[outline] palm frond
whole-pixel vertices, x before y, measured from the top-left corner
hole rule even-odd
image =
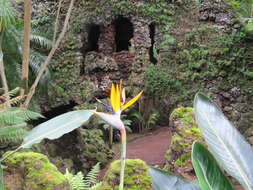
[[[14,23],[15,19],[14,20],[15,11],[14,7],[11,5],[11,1],[9,0],[1,0],[0,3],[0,32],[2,32],[7,28],[13,23]]]
[[[147,124],[148,126],[156,124],[158,117],[159,116],[158,113],[154,112],[155,113],[151,113],[148,119]]]
[[[46,58],[46,56],[44,56],[38,52],[34,50],[31,50],[30,61],[29,65],[33,73],[37,76],[37,75],[39,72],[41,64],[43,63]],[[47,83],[49,80],[51,76],[51,74],[49,68],[46,68],[45,72],[44,72],[42,77],[39,83],[42,85]]]
[[[26,125],[26,123],[21,123],[11,126],[1,127],[0,130],[0,142],[2,143],[17,142],[23,139],[23,137],[27,134],[27,130],[24,129],[24,128]]]
[[[145,120],[141,113],[136,111],[132,113],[131,116],[136,118],[140,123],[144,123],[145,121]]]
[[[31,34],[30,38],[31,42],[35,44],[37,46],[41,48],[45,48],[46,50],[50,50],[52,47],[52,41],[47,38],[40,35],[32,34]]]

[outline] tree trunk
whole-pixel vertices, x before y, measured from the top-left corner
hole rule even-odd
[[[4,34],[0,33],[0,73],[2,84],[4,91],[5,95],[6,93],[6,98],[7,106],[10,106],[9,100],[10,100],[9,94],[8,93],[9,91],[6,77],[5,72],[3,58],[2,45],[2,41],[3,35]]]
[[[23,106],[27,108],[35,92],[37,86],[46,68],[58,47],[64,36],[67,30],[68,25],[71,14],[75,0],[71,0],[66,17],[65,18],[63,29],[60,34],[58,38],[52,48],[48,56],[41,66],[38,74],[33,84],[28,93],[25,101],[23,105]]]
[[[20,95],[23,97],[25,93],[28,89],[28,81],[29,67],[30,49],[30,42],[31,24],[32,5],[32,4],[31,0],[25,0],[24,5],[24,30],[23,49],[23,54],[22,67],[21,84]]]

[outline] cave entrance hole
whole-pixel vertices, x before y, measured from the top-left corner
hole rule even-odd
[[[51,109],[51,110],[44,112],[42,112],[42,115],[46,118],[42,118],[35,120],[31,121],[30,123],[34,125],[38,125],[42,123],[55,117],[68,112],[71,111],[73,111],[73,108],[78,105],[75,101],[71,101],[67,104],[61,105],[57,107]]]
[[[128,18],[122,17],[124,16],[120,16],[114,21],[115,29],[115,38],[116,48],[116,52],[119,52],[124,50],[128,51],[129,50],[129,46],[131,46],[130,40],[134,37],[133,36],[134,30],[133,25]]]
[[[155,25],[155,23],[151,23],[149,26],[150,36],[151,42],[151,46],[149,50],[149,54],[150,62],[154,64],[157,64],[158,61],[155,54],[157,54],[157,50],[154,44],[155,44],[155,31],[156,33],[155,28],[156,30]]]
[[[99,50],[99,46],[98,44],[99,38],[101,31],[100,26],[95,24],[91,24],[89,25],[88,26],[88,40],[87,45],[86,52],[93,51],[94,51],[98,52]]]

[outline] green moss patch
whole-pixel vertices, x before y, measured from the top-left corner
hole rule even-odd
[[[7,190],[12,190],[13,184],[16,181],[10,180],[11,176],[15,176],[19,173],[20,180],[23,181],[22,188],[29,190],[53,190],[51,189],[58,190],[65,190],[69,189],[67,183],[66,179],[48,159],[45,155],[37,153],[31,152],[25,152],[21,153],[16,153],[5,160],[3,164],[9,167],[5,171],[5,182]]]
[[[170,126],[173,127],[173,132],[171,145],[166,153],[166,164],[165,168],[180,175],[189,179],[192,179],[194,172],[191,162],[191,151],[193,142],[197,140],[198,141],[203,142],[202,134],[197,126],[196,122],[194,118],[194,112],[193,108],[189,107],[182,107],[174,109],[170,116]]]
[[[126,162],[125,177],[124,186],[124,190],[135,190],[140,189],[151,190],[151,178],[148,172],[148,167],[145,162],[139,159],[127,159]],[[104,178],[103,183],[99,190],[114,190],[118,189],[119,184],[120,172],[120,160],[115,160],[117,161],[112,162],[109,169],[106,174]]]

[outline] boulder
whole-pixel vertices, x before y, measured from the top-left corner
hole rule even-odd
[[[59,172],[57,168],[51,163],[45,155],[39,153],[31,152],[18,152],[7,158],[2,164],[8,168],[4,168],[4,182],[6,190],[24,190],[22,189],[29,190],[70,190],[67,179],[65,178],[63,174]]]
[[[124,184],[124,190],[135,190],[139,189],[140,190],[151,190],[152,185],[151,182],[151,178],[148,171],[148,167],[146,163],[143,161],[139,159],[127,159],[126,162],[125,176],[124,179],[125,179]],[[102,185],[97,189],[95,190],[118,190],[120,175],[120,160],[115,160],[117,161],[112,162],[109,169],[108,170],[105,175]]]
[[[194,141],[204,142],[202,136],[194,118],[194,113],[193,108],[189,107],[181,107],[175,109],[170,116],[170,127],[172,127],[172,136],[171,145],[166,152],[166,162],[165,169],[182,176],[187,179],[192,180],[194,177],[194,170],[192,166],[191,159],[191,153],[192,145]]]

